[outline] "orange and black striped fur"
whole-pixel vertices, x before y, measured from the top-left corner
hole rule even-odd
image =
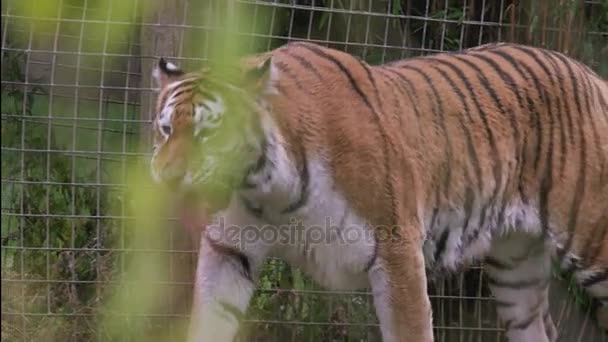
[[[218,209],[201,242],[191,336],[196,341],[228,341],[236,334],[239,316],[246,310],[261,265],[268,256],[277,256],[303,268],[323,286],[341,289],[371,287],[384,341],[433,341],[431,306],[427,294],[427,276],[456,270],[474,260],[485,260],[500,317],[510,341],[555,341],[558,335],[548,312],[547,286],[553,260],[570,270],[591,295],[606,303],[608,296],[608,83],[584,65],[560,53],[532,47],[510,44],[493,44],[454,53],[446,53],[371,66],[350,55],[313,44],[297,42],[289,44],[251,60],[242,83],[219,82],[209,73],[186,74],[162,60],[156,72],[160,85],[156,148],[151,167],[157,180],[197,191],[206,154],[215,152],[214,132],[225,126],[238,127],[224,151],[239,151],[243,170],[228,200]],[[247,117],[241,127],[234,122]]]

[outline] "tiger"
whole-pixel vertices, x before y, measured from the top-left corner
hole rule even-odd
[[[549,312],[548,285],[554,267],[570,273],[586,291],[604,305],[608,304],[608,82],[580,61],[554,50],[507,42],[493,43],[454,52],[443,52],[373,65],[345,52],[310,42],[292,41],[261,55],[246,56],[236,65],[233,77],[223,78],[211,69],[187,72],[162,57],[153,71],[158,87],[151,172],[155,181],[178,193],[196,194],[186,206],[202,220],[209,215],[201,233],[189,332],[189,341],[230,341],[236,337],[256,287],[262,265],[269,258],[279,258],[298,267],[326,289],[370,289],[383,341],[434,341],[433,317],[426,281],[483,261],[501,325],[510,342],[556,342],[558,334]],[[225,156],[236,166],[225,178],[227,197],[204,210],[193,203],[204,203],[209,169]]]

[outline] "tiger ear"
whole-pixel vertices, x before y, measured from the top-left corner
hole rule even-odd
[[[278,72],[272,60],[272,57],[268,57],[261,62],[245,71],[244,81],[245,87],[259,94],[269,95],[270,94],[277,94],[278,92],[275,85],[278,77]]]
[[[181,69],[174,64],[166,61],[164,58],[160,58],[153,71],[153,76],[156,81],[157,85],[161,88],[165,87],[169,83],[173,81],[183,75],[184,73]]]

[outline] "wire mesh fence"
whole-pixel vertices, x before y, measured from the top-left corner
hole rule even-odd
[[[2,341],[37,340],[85,341],[110,339],[107,327],[99,323],[99,316],[108,313],[104,306],[117,276],[125,272],[129,256],[138,253],[159,255],[168,260],[168,275],[157,283],[167,289],[159,310],[129,316],[129,320],[143,320],[145,329],[134,334],[152,336],[159,330],[175,341],[185,336],[179,325],[188,319],[196,248],[189,233],[169,220],[167,232],[170,248],[132,249],[128,243],[134,218],[128,211],[132,200],[125,194],[130,166],[146,167],[150,153],[150,130],[155,87],[151,79],[152,64],[160,57],[167,57],[187,70],[199,67],[210,59],[214,36],[229,13],[224,1],[70,0],[6,0],[2,2],[2,109]],[[429,0],[242,0],[232,3],[250,18],[233,28],[243,39],[244,48],[251,53],[264,52],[296,39],[310,41],[349,52],[373,64],[442,51],[456,50],[496,41],[513,41],[553,48],[570,53],[604,75],[608,75],[608,2],[602,1]],[[242,331],[251,340],[377,341],[380,337],[369,291],[339,292],[319,288],[298,270],[277,260],[268,261]],[[481,266],[475,266],[466,272],[429,283],[437,341],[498,341],[505,340]],[[552,283],[551,311],[565,341],[608,341],[606,334],[598,330],[591,311],[593,304],[565,280]]]

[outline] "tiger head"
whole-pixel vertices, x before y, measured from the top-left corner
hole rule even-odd
[[[237,173],[247,162],[247,152],[256,147],[257,135],[260,131],[258,116],[263,108],[256,97],[256,86],[266,73],[269,63],[263,63],[247,70],[239,69],[238,77],[217,77],[210,68],[188,73],[183,71],[175,65],[161,58],[154,69],[153,74],[159,88],[156,106],[156,116],[153,121],[153,155],[151,161],[151,173],[155,182],[168,185],[172,188],[191,188],[203,183],[214,173]]]

